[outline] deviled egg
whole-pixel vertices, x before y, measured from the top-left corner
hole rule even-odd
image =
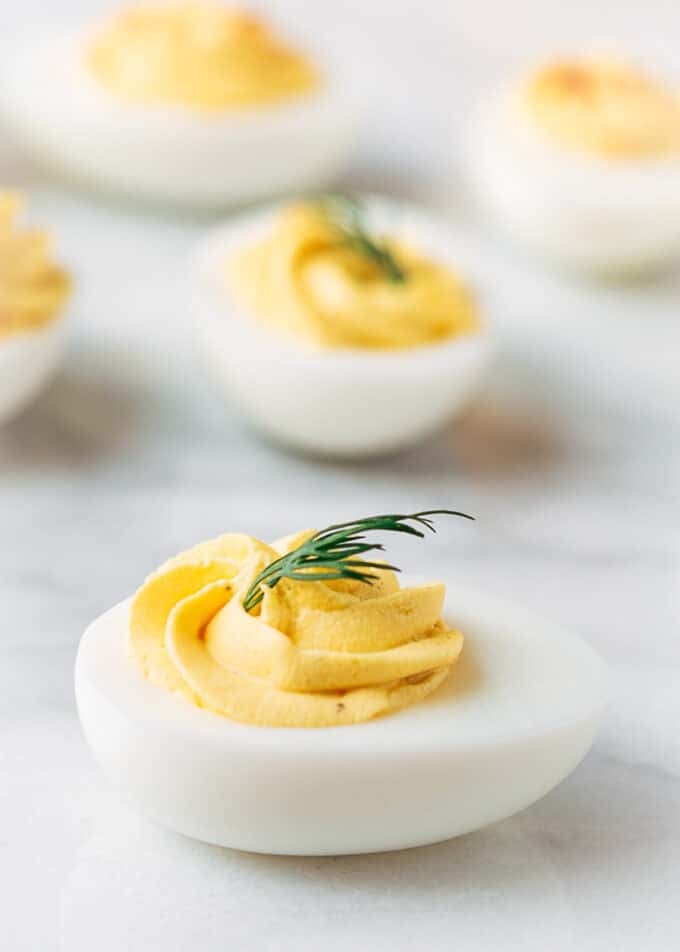
[[[18,228],[15,219],[21,205],[21,197],[15,193],[0,190],[0,424],[14,416],[39,394],[56,368],[63,348],[64,336],[63,310],[70,291],[70,278],[52,259],[48,235],[43,230]]]
[[[354,113],[347,85],[319,67],[253,15],[229,8],[214,0],[169,0],[134,5],[115,13],[105,22],[76,35],[60,34],[30,41],[4,64],[0,83],[0,103],[10,125],[36,154],[67,172],[99,185],[155,200],[198,207],[242,203],[286,190],[317,187],[335,175],[351,144]]]
[[[76,692],[81,723],[96,758],[117,786],[156,822],[180,833],[221,845],[261,852],[311,854],[378,851],[418,845],[460,834],[512,814],[542,796],[573,769],[590,746],[605,697],[603,665],[581,641],[515,608],[453,586],[447,605],[442,582],[400,586],[393,567],[367,554],[382,547],[366,539],[376,530],[422,535],[444,511],[371,517],[297,534],[269,545],[246,535],[229,533],[170,559],[148,578],[131,601],[120,604],[93,623],[81,641],[76,666]]]
[[[330,196],[262,210],[234,219],[208,236],[196,257],[192,277],[193,305],[206,354],[227,394],[260,431],[290,446],[324,455],[365,456],[401,448],[422,438],[460,410],[474,391],[490,353],[490,336],[482,319],[483,306],[464,273],[473,267],[458,236],[429,215],[402,204],[374,198],[359,203],[341,196]]]
[[[680,91],[625,62],[579,57],[549,62],[509,85],[483,107],[474,126],[468,158],[470,178],[485,207],[510,236],[570,268],[606,274],[634,274],[657,270],[680,257]]]

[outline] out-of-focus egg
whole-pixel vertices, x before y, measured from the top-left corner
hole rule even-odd
[[[600,274],[625,275],[657,270],[680,257],[680,95],[630,67],[610,61],[578,60],[553,63],[509,86],[483,105],[473,126],[467,155],[469,179],[486,211],[509,236],[568,268]]]
[[[15,416],[38,395],[49,381],[59,362],[65,338],[65,324],[63,308],[69,293],[70,281],[65,272],[51,260],[48,237],[42,230],[17,228],[15,216],[20,204],[19,196],[0,190],[0,424]]]
[[[64,319],[56,319],[48,325],[35,331],[14,335],[11,340],[0,341],[0,425],[14,417],[37,397],[49,382],[58,366],[63,351],[65,339]]]
[[[396,450],[417,442],[462,411],[479,386],[492,353],[492,339],[484,284],[478,262],[462,236],[432,215],[410,205],[374,197],[361,202],[370,232],[395,238],[461,279],[465,295],[469,287],[479,321],[451,333],[415,346],[403,346],[314,343],[284,332],[291,312],[291,285],[299,285],[294,253],[290,271],[284,259],[275,255],[257,277],[259,292],[266,281],[277,285],[283,318],[263,322],[238,299],[228,275],[236,258],[271,235],[281,210],[279,206],[246,214],[216,229],[202,243],[192,269],[192,301],[200,339],[208,361],[227,396],[260,431],[278,441],[304,451],[328,456],[365,457]],[[325,255],[322,275],[313,263],[309,286],[311,296],[328,291],[334,302],[352,307],[352,296],[340,274],[333,274]],[[360,303],[359,318],[370,325],[373,308],[395,293],[387,286],[370,291],[377,282],[367,281],[369,299]],[[346,315],[337,337],[355,332]],[[382,313],[372,315],[385,334],[389,329]],[[274,310],[278,301],[272,290],[267,296]],[[321,278],[330,280],[320,290]]]
[[[155,201],[198,208],[243,203],[285,191],[319,187],[335,175],[351,147],[356,114],[348,84],[330,70],[323,72],[283,45],[259,21],[208,2],[146,5],[116,14],[107,26],[77,35],[59,33],[27,42],[0,69],[0,107],[9,126],[36,156],[66,174],[102,187]]]
[[[445,619],[466,633],[462,656],[437,691],[414,706],[390,716],[349,726],[312,728],[263,727],[239,723],[187,703],[185,699],[149,682],[127,654],[129,603],[121,603],[94,622],[81,640],[75,671],[76,694],[82,727],[96,758],[116,787],[158,824],[199,840],[256,852],[311,855],[370,852],[412,847],[462,834],[511,815],[539,799],[571,772],[589,749],[607,696],[603,664],[581,640],[509,603],[449,583]]]

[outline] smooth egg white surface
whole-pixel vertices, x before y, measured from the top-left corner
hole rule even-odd
[[[36,399],[50,381],[58,366],[64,349],[66,334],[66,320],[60,316],[52,319],[43,327],[15,334],[6,339],[0,339],[0,425],[10,420]]]
[[[460,412],[478,389],[492,354],[492,339],[478,261],[461,236],[447,224],[413,206],[373,196],[364,200],[368,228],[400,238],[459,274],[474,289],[483,323],[479,332],[452,338],[435,344],[401,350],[317,349],[263,326],[254,315],[240,313],[230,294],[227,277],[230,259],[249,245],[261,241],[272,227],[279,205],[241,216],[210,232],[198,250],[190,272],[192,305],[200,342],[219,386],[257,430],[276,441],[305,452],[332,457],[366,457],[397,450],[419,441]]]
[[[566,268],[596,274],[619,276],[642,274],[660,269],[680,258],[680,158],[616,160],[580,154],[554,144],[518,112],[517,89],[495,97],[481,108],[470,131],[467,154],[468,178],[484,209],[507,235]]]
[[[10,129],[39,158],[66,174],[98,186],[154,201],[198,208],[235,205],[292,190],[319,188],[334,177],[348,154],[354,136],[356,109],[347,85],[331,74],[324,78],[326,85],[317,92],[276,105],[228,112],[201,111],[182,106],[128,102],[111,94],[90,75],[84,63],[84,37],[57,34],[23,45],[0,66],[0,108]]]
[[[374,852],[423,845],[468,832],[516,813],[541,797],[571,772],[589,749],[606,700],[605,667],[590,648],[578,638],[505,601],[450,584],[445,616],[466,634],[462,657],[438,691],[425,701],[394,715],[346,728],[270,728],[240,724],[198,708],[146,681],[127,653],[129,601],[120,604],[95,621],[83,636],[77,657],[75,679],[78,708],[83,729],[96,758],[113,783],[149,817],[166,828],[207,842],[255,852],[308,855]]]

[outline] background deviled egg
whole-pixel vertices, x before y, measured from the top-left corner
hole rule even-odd
[[[158,3],[143,3],[114,14],[107,22],[76,35],[61,33],[30,41],[8,58],[1,71],[0,105],[10,127],[36,155],[66,173],[97,185],[156,201],[200,207],[241,203],[288,190],[319,187],[336,173],[351,144],[354,114],[346,83],[340,83],[278,37],[262,21],[209,0],[168,0]]]
[[[0,191],[0,424],[14,416],[36,397],[50,379],[58,364],[65,338],[63,312],[70,288],[70,278],[51,258],[48,236],[42,231],[34,229],[22,230],[16,227],[15,217],[22,201],[15,193]]]
[[[364,199],[359,207],[342,197],[268,208],[244,215],[213,231],[202,243],[192,269],[192,295],[199,336],[216,377],[231,400],[262,433],[299,450],[328,456],[361,457],[393,451],[417,442],[461,410],[475,390],[490,355],[490,332],[481,318],[485,307],[467,281],[474,268],[460,238],[445,224],[411,206],[379,198]],[[338,200],[351,217],[349,221],[333,218]],[[354,213],[361,215],[360,232],[354,232]],[[396,261],[402,276],[388,272]],[[392,265],[379,260],[386,254]],[[366,254],[366,241],[374,248]]]
[[[676,90],[620,61],[577,58],[552,62],[508,86],[482,107],[472,131],[468,155],[470,180],[486,210],[510,236],[567,267],[596,273],[625,275],[657,270],[680,257],[680,96]]]

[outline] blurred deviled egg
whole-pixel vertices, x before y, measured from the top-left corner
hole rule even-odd
[[[680,257],[680,95],[676,89],[622,61],[576,58],[548,63],[508,86],[481,110],[471,136],[470,177],[485,207],[510,236],[570,268],[604,274],[623,275],[654,271]]]
[[[104,23],[78,35],[53,35],[27,43],[2,69],[1,104],[11,127],[37,155],[65,172],[95,184],[157,201],[199,207],[240,203],[293,189],[317,187],[332,177],[345,157],[352,137],[353,111],[347,89],[253,15],[207,0],[173,0],[137,5],[115,13]]]
[[[21,198],[14,193],[0,190],[0,424],[16,414],[42,390],[56,368],[63,347],[64,331],[63,309],[69,294],[70,282],[68,275],[52,260],[48,235],[42,230],[18,228],[14,220],[21,204]]]
[[[231,221],[207,237],[196,259],[193,274],[193,303],[206,353],[226,391],[259,430],[288,445],[323,455],[364,456],[398,449],[417,441],[461,409],[474,389],[489,353],[489,335],[482,324],[477,296],[459,272],[464,255],[458,236],[431,216],[406,205],[374,198],[359,203],[342,196],[330,196],[262,210]]]

